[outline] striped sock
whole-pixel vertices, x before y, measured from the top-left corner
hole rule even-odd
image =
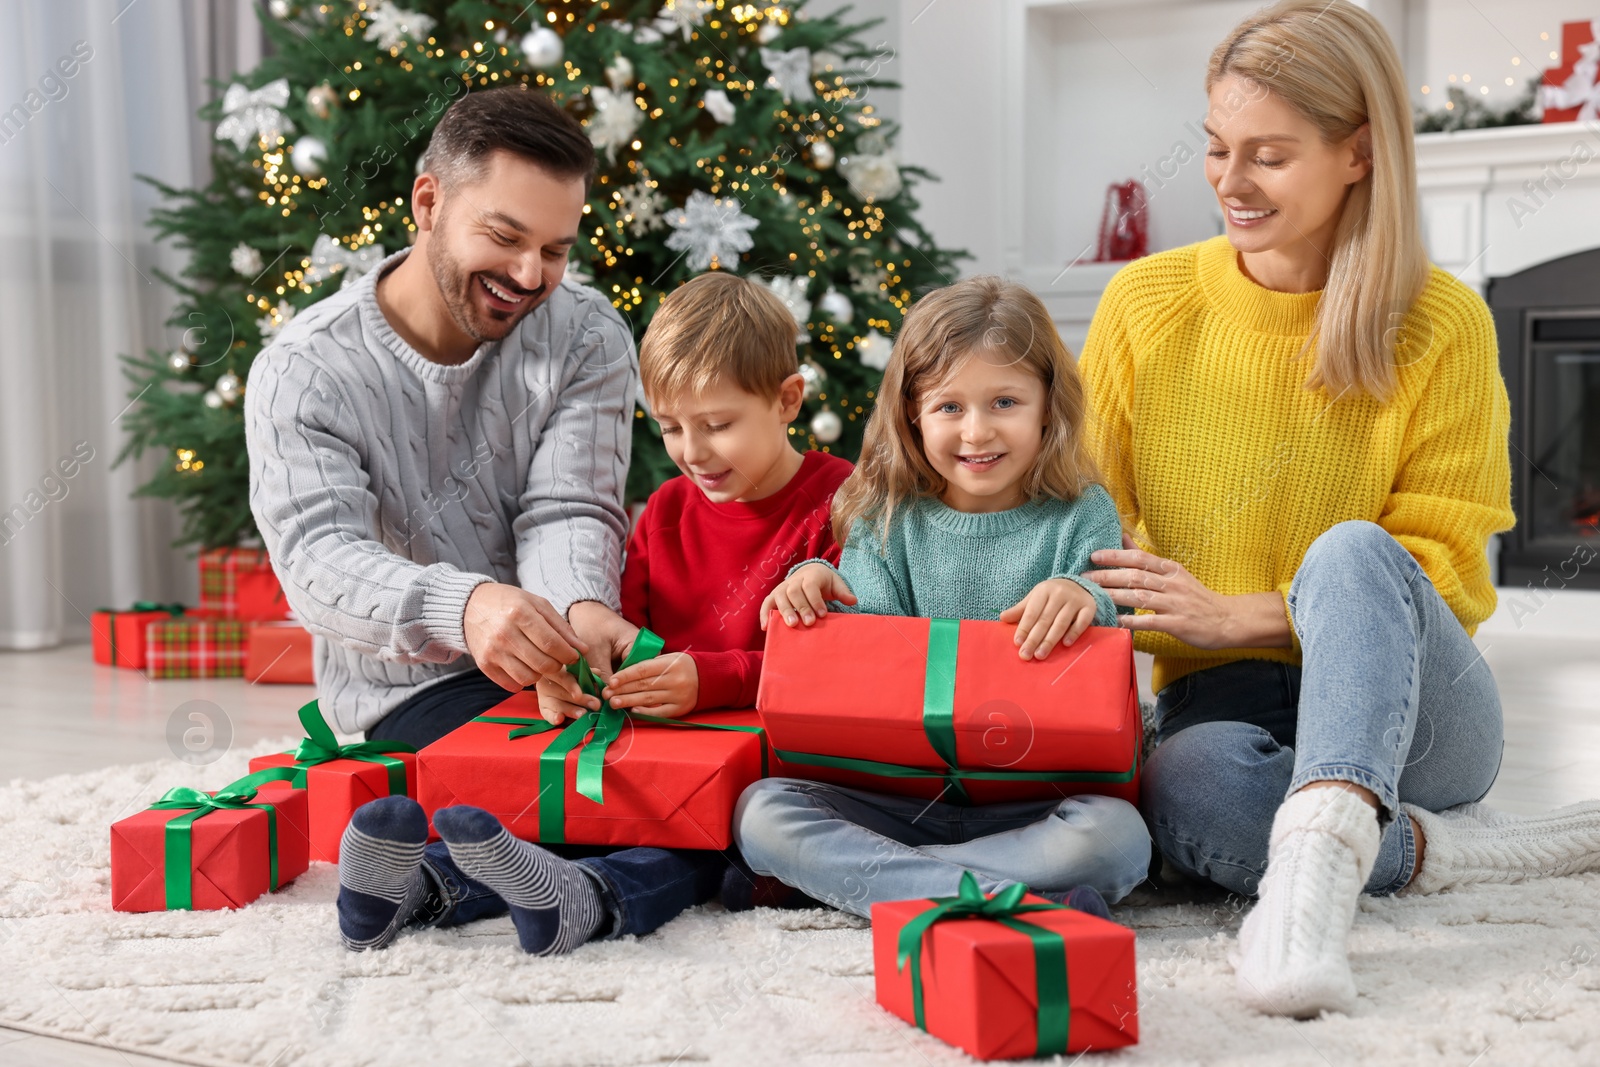
[[[354,814],[341,839],[339,866],[340,886],[337,904],[341,937],[348,950],[384,949],[426,904],[430,889],[421,869],[428,821],[419,804],[404,795],[380,798],[361,807]]]
[[[606,921],[607,913],[593,878],[574,862],[563,859],[538,846],[512,838],[493,815],[476,807],[456,806],[436,811],[433,823],[448,846],[452,858],[467,875],[489,886],[507,902],[524,951],[537,955],[566,954],[590,939]]]

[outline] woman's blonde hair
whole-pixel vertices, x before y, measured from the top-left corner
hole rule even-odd
[[[1099,476],[1082,431],[1086,394],[1075,365],[1041,300],[1025,287],[993,276],[978,276],[938,289],[918,301],[904,320],[864,434],[860,462],[836,494],[831,518],[836,540],[843,545],[856,518],[877,521],[880,544],[884,543],[895,507],[909,500],[942,493],[947,484],[927,460],[915,419],[920,398],[954,374],[967,358],[988,358],[1022,366],[1036,375],[1046,388],[1046,419],[1041,450],[1024,486],[1030,501],[1044,496],[1072,501]]]
[[[1418,219],[1414,149],[1409,102],[1400,62],[1391,40],[1375,16],[1346,0],[1284,0],[1243,20],[1212,53],[1205,82],[1208,94],[1220,79],[1232,74],[1265,87],[1318,127],[1326,144],[1343,141],[1367,124],[1371,142],[1371,172],[1350,189],[1336,230],[1327,280],[1304,353],[1315,351],[1315,360],[1306,386],[1339,395],[1354,388],[1384,400],[1394,389],[1397,365],[1406,362],[1405,321],[1428,278],[1429,268]]]

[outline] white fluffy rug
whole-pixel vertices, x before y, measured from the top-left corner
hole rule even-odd
[[[235,752],[200,773],[168,761],[0,788],[0,1024],[203,1065],[504,1064],[954,1064],[967,1057],[879,1010],[873,1000],[869,929],[839,913],[694,910],[648,938],[588,945],[564,960],[531,959],[519,951],[508,919],[406,936],[387,952],[350,955],[338,943],[333,912],[337,871],[320,863],[292,887],[238,912],[119,914],[109,911],[108,824],[178,784],[216,787],[243,773],[250,753]],[[1364,900],[1352,941],[1361,1001],[1355,1014],[1297,1023],[1251,1014],[1236,998],[1226,955],[1240,917],[1227,901],[1122,907],[1116,917],[1138,930],[1142,1044],[1090,1059],[1128,1064],[1329,1065],[1600,1065],[1600,875],[1515,887],[1488,887],[1436,897]]]

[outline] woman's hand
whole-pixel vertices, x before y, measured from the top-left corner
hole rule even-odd
[[[777,609],[787,625],[794,626],[799,621],[808,626],[827,614],[827,601],[834,600],[853,606],[858,600],[841,576],[832,568],[819,563],[812,563],[802,567],[775,588],[763,601],[759,614],[761,630],[767,629],[770,610]]]
[[[1021,601],[1002,612],[998,621],[1018,623],[1014,639],[1022,659],[1045,659],[1058,643],[1063,647],[1070,646],[1093,621],[1096,614],[1096,604],[1093,596],[1075,581],[1056,578],[1040,582]]]
[[[686,653],[669,653],[625,667],[613,674],[602,690],[602,696],[618,709],[631,709],[657,717],[676,718],[694,711],[698,698],[698,672],[694,659]]]
[[[1179,563],[1132,547],[1125,535],[1123,550],[1099,550],[1090,555],[1095,564],[1108,569],[1085,572],[1084,576],[1105,588],[1115,604],[1150,612],[1119,618],[1123,628],[1165,632],[1198,649],[1257,647],[1291,647],[1292,639],[1282,597],[1278,592],[1236,595],[1215,594]]]

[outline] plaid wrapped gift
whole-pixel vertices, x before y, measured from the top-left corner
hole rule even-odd
[[[249,623],[241,620],[184,616],[180,618],[154,621],[147,626],[145,636],[148,675],[153,678],[237,677],[243,675],[248,639]]]
[[[199,558],[200,580],[200,611],[225,618],[252,621],[275,621],[289,618],[289,606],[264,549],[217,548],[203,551]]]

